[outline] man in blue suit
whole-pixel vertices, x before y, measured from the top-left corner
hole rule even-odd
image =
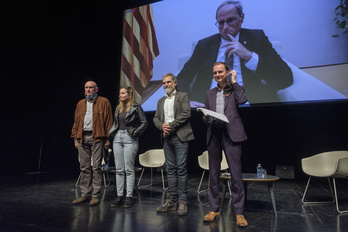
[[[277,95],[277,91],[290,86],[293,82],[293,77],[291,69],[282,59],[273,48],[268,38],[262,30],[256,30],[241,28],[244,18],[243,8],[240,1],[225,1],[217,8],[216,15],[216,26],[218,27],[219,33],[203,39],[198,42],[191,57],[186,63],[177,77],[181,91],[187,92],[190,98],[192,106],[196,106],[192,102],[204,103],[204,90],[208,90],[215,86],[211,72],[211,68],[215,62],[226,62],[230,68],[236,71],[238,77],[237,81],[240,85],[245,87],[246,93],[250,104],[258,103],[279,102]]]
[[[210,222],[215,220],[219,215],[219,202],[220,198],[219,185],[220,166],[222,158],[222,150],[224,150],[229,168],[231,176],[232,203],[236,217],[237,226],[244,227],[248,225],[246,220],[243,215],[244,201],[245,197],[241,166],[241,142],[246,140],[247,138],[239,112],[238,106],[247,102],[247,98],[245,94],[244,88],[237,83],[237,76],[234,70],[229,71],[229,67],[224,62],[218,62],[214,64],[213,71],[214,78],[218,86],[206,92],[205,103],[205,108],[217,112],[226,116],[229,122],[226,123],[212,117],[203,117],[203,119],[208,126],[207,133],[207,145],[209,156],[209,167],[210,183],[209,188],[210,212],[204,217],[204,221]],[[227,82],[227,75],[232,74],[231,80]]]

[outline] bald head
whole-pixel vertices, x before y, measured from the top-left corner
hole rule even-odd
[[[93,81],[87,81],[85,84],[85,97],[86,95],[87,99],[91,99],[92,100],[96,95],[99,89],[97,86],[97,84]]]

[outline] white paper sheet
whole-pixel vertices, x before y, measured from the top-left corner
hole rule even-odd
[[[229,122],[226,116],[221,114],[214,111],[209,110],[204,108],[197,108],[197,111],[201,111],[205,116],[210,116],[220,120],[224,122],[229,123]]]

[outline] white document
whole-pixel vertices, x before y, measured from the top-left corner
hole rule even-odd
[[[226,116],[222,114],[218,113],[214,111],[209,110],[204,108],[197,108],[197,111],[201,111],[205,116],[210,116],[220,120],[224,122],[229,123],[229,122]]]

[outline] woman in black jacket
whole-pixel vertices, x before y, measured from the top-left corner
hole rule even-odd
[[[132,207],[132,199],[135,177],[134,168],[134,164],[138,149],[138,137],[142,135],[148,124],[145,114],[140,104],[134,102],[134,90],[130,87],[121,87],[119,94],[119,103],[115,111],[113,127],[109,130],[109,135],[115,134],[113,142],[113,148],[115,161],[116,173],[117,199],[110,205],[113,207],[120,206],[124,201],[124,207]],[[124,192],[125,174],[126,176],[126,196],[124,199]]]

